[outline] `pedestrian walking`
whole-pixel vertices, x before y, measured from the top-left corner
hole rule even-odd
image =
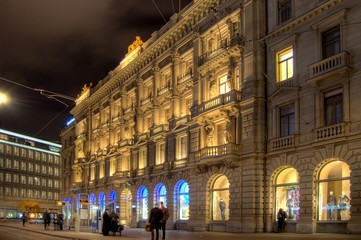
[[[28,220],[27,212],[23,212],[22,215],[22,219],[23,227],[25,227],[25,224]]]
[[[44,230],[49,230],[50,228],[50,210],[48,209],[47,208],[43,214],[44,228]]]
[[[160,220],[160,224],[162,232],[162,239],[165,240],[166,223],[169,217],[169,211],[167,207],[165,206],[163,202],[160,202],[160,208],[163,214],[163,217],[161,221]]]
[[[159,204],[155,204],[155,207],[151,209],[149,220],[148,222],[152,225],[151,232],[151,239],[154,240],[159,240],[159,236],[160,222],[162,220],[163,216],[162,210],[159,209]],[[154,234],[154,229],[155,231],[155,237]]]
[[[109,236],[109,232],[111,227],[111,219],[109,214],[109,210],[107,208],[104,212],[103,216],[102,217],[103,221],[102,226],[102,232],[104,236]]]

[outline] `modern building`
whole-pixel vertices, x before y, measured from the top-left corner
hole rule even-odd
[[[359,92],[361,88],[361,48],[360,37],[361,10],[359,1],[343,0],[296,1],[292,0],[257,1],[223,0],[195,0],[178,14],[173,15],[168,23],[144,42],[138,37],[130,47],[127,55],[116,68],[94,86],[84,87],[71,112],[76,119],[70,131],[75,133],[74,159],[69,159],[72,171],[64,181],[71,182],[71,190],[62,198],[72,205],[71,210],[81,214],[83,219],[95,220],[97,212],[109,208],[119,212],[121,221],[130,227],[143,227],[155,202],[164,201],[170,211],[169,228],[182,229],[193,231],[267,232],[275,230],[278,209],[283,208],[288,214],[288,231],[300,233],[327,232],[360,233],[361,215],[361,108]]]
[[[57,203],[60,199],[60,186],[61,182],[60,175],[62,170],[61,161],[61,145],[40,139],[9,131],[0,128],[0,218],[20,218],[22,213],[18,211],[17,207],[19,203],[28,200],[34,200],[38,202],[41,209],[58,209]],[[30,218],[42,217],[37,213],[30,213]]]

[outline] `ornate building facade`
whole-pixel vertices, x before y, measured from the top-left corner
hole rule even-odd
[[[65,130],[62,136],[75,134],[73,158],[68,157],[64,177],[63,199],[73,212],[87,212],[84,216],[93,222],[97,212],[109,208],[119,212],[121,221],[130,227],[143,227],[147,221],[149,209],[157,202],[164,201],[170,211],[169,228],[184,229],[194,231],[269,232],[274,230],[278,208],[286,209],[289,218],[288,231],[301,233],[324,232],[360,233],[361,215],[360,164],[361,120],[359,99],[361,51],[357,30],[361,19],[357,1],[348,0],[308,1],[282,0],[278,1],[194,0],[191,4],[170,19],[167,25],[152,34],[151,38],[144,42],[137,38],[122,62],[94,87],[85,86],[72,111],[75,121],[70,129]],[[81,196],[89,198],[85,204]]]

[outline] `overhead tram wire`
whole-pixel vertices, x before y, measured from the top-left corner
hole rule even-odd
[[[174,15],[175,13],[175,11],[174,0],[170,0],[172,5],[173,13]]]
[[[158,6],[154,0],[152,0],[153,3],[157,9],[159,13],[167,25],[167,22],[164,16]]]
[[[69,108],[69,105],[62,101],[57,98],[61,98],[75,102],[75,98],[65,95],[50,91],[42,89],[38,89],[27,86],[10,80],[2,77],[0,77],[0,80],[2,80],[9,83],[20,86],[24,88],[38,92],[41,95],[54,100],[66,106],[64,109],[63,109],[54,117],[41,128],[38,132],[33,135],[34,138],[48,126],[56,119],[66,110]]]

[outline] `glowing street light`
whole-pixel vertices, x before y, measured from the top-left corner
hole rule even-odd
[[[9,100],[8,96],[4,93],[1,93],[0,91],[0,104],[6,104]]]

